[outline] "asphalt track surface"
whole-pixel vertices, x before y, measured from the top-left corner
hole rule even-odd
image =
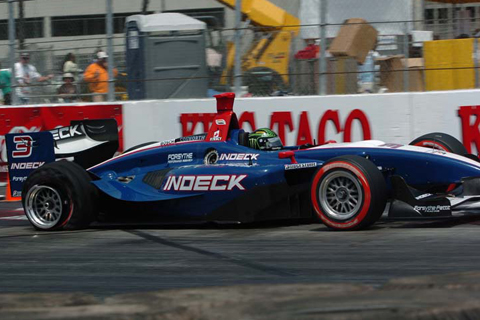
[[[196,226],[111,226],[96,226],[88,230],[68,232],[36,232],[25,218],[19,203],[0,202],[0,289],[2,293],[61,292],[82,292],[101,297],[124,293],[154,291],[163,289],[248,284],[307,283],[349,283],[381,285],[393,278],[480,270],[480,217],[455,219],[432,222],[392,222],[381,220],[371,230],[352,232],[334,232],[319,224],[273,224],[242,227]]]

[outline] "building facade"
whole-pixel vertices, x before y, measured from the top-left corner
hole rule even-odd
[[[22,48],[34,54],[34,61],[46,61],[37,67],[43,72],[58,71],[63,57],[71,51],[77,55],[80,65],[88,64],[96,50],[105,48],[107,42],[106,35],[106,0],[24,0],[24,11],[23,28],[19,27],[20,22],[17,18],[17,39],[24,39]],[[234,11],[215,0],[148,0],[148,13],[171,12],[180,12],[194,16],[213,17],[220,28],[234,28]],[[142,13],[143,1],[121,0],[112,0],[114,17],[114,50],[120,64],[124,53],[124,29],[126,16]],[[8,58],[8,3],[0,1],[0,62],[6,62]],[[269,0],[297,16],[300,0]],[[18,4],[15,3],[15,17],[19,15]]]
[[[433,31],[435,39],[448,39],[462,37],[474,37],[480,28],[480,3],[456,4],[447,4],[430,1],[426,1],[424,9],[424,26],[425,30]]]

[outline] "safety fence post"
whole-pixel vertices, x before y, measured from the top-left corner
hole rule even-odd
[[[235,34],[234,38],[235,48],[235,54],[234,77],[234,91],[238,96],[241,92],[242,79],[241,62],[241,52],[240,48],[241,44],[241,32],[242,32],[241,28],[242,6],[242,0],[236,0],[235,11]]]
[[[326,95],[326,89],[327,85],[326,72],[327,67],[326,52],[327,42],[326,31],[327,23],[326,19],[327,15],[327,0],[320,0],[320,35],[321,39],[320,44],[319,78],[319,95]]]
[[[114,54],[113,49],[113,19],[112,0],[107,0],[106,6],[107,16],[106,22],[107,38],[107,43],[108,65],[108,90],[107,101],[115,101],[115,90],[114,85],[115,81],[113,73],[113,67],[114,69],[113,62],[114,62],[113,55]]]
[[[16,88],[15,67],[15,59],[16,53],[15,46],[16,38],[15,25],[14,8],[14,4],[15,0],[8,0],[9,15],[8,22],[8,27],[9,49],[9,61],[11,69],[11,100],[12,105],[18,105],[17,98]]]

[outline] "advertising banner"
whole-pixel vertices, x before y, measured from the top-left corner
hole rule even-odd
[[[119,127],[120,151],[123,150],[123,143],[122,130],[123,126],[122,115],[122,104],[107,104],[91,105],[50,106],[28,107],[6,107],[0,108],[0,182],[6,182],[7,164],[7,155],[5,145],[5,134],[12,133],[21,133],[36,132],[54,129],[58,127],[66,126],[70,125],[71,120],[115,118]]]

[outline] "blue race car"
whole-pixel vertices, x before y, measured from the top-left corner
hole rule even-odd
[[[10,179],[15,178],[23,179],[21,189],[22,201],[26,215],[35,228],[41,230],[75,229],[88,227],[96,219],[120,218],[143,219],[178,223],[205,221],[223,223],[246,223],[256,221],[287,219],[316,219],[335,230],[357,230],[369,227],[380,218],[389,202],[389,218],[407,219],[446,218],[459,211],[465,213],[480,199],[480,163],[478,157],[468,154],[462,144],[451,136],[440,133],[427,134],[406,145],[393,144],[375,140],[347,143],[334,143],[285,147],[274,132],[267,128],[248,133],[239,128],[237,117],[233,111],[234,93],[217,95],[217,114],[210,129],[207,133],[136,146],[120,155],[91,166],[109,157],[118,144],[115,124],[92,120],[80,122],[49,132],[7,136],[7,145],[10,164]],[[42,161],[17,156],[34,156],[46,151],[49,159],[73,157],[74,161]]]

